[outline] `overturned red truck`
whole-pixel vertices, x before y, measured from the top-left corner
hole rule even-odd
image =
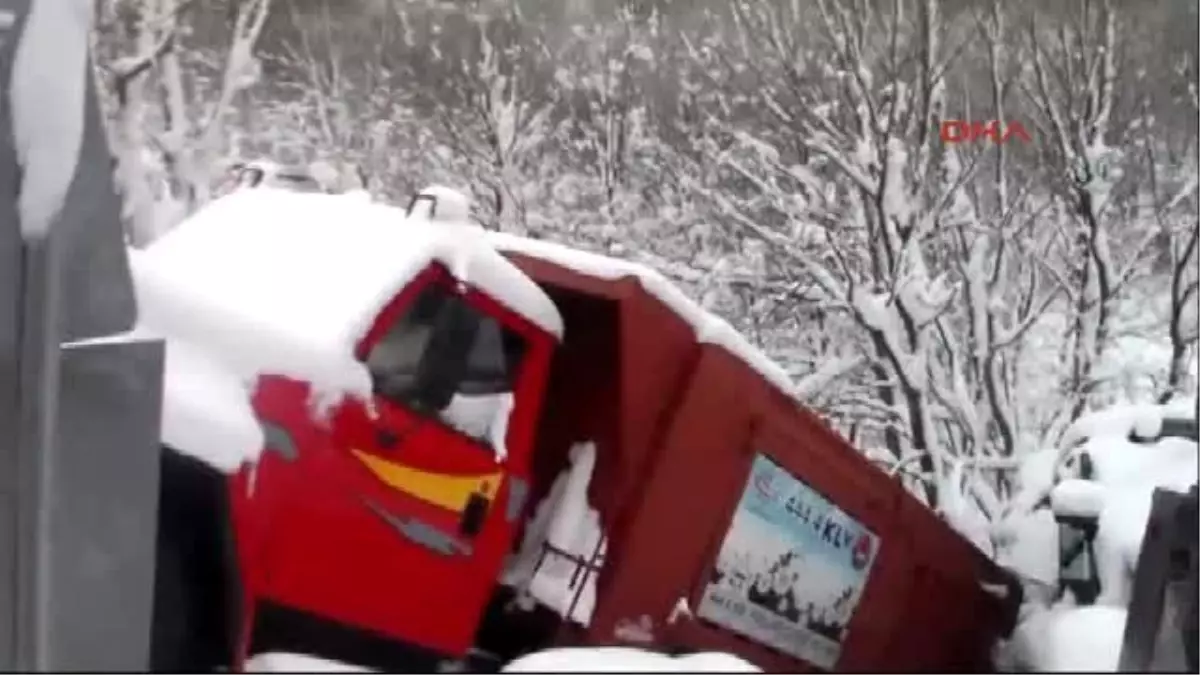
[[[787,393],[787,377],[726,324],[708,315],[659,275],[639,266],[538,241],[491,233],[467,224],[465,198],[438,187],[417,195],[407,212],[360,197],[254,188],[220,198],[145,250],[131,252],[143,330],[168,339],[152,670],[240,668],[251,653],[296,652],[395,671],[429,669],[445,662],[492,672],[513,657],[556,645],[634,645],[672,652],[725,650],[770,671],[989,671],[991,644],[1013,628],[1021,587]]]

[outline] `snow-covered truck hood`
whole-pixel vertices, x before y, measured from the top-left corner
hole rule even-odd
[[[310,382],[319,398],[327,402],[345,395],[370,395],[370,377],[353,352],[384,304],[431,263],[442,263],[459,279],[479,288],[556,337],[562,337],[562,318],[547,294],[488,243],[479,228],[407,220],[402,209],[349,196],[261,188],[239,191],[214,201],[143,250],[129,251],[139,310],[139,331],[168,338],[163,428],[163,441],[226,469],[238,458],[251,459],[258,454],[253,429],[233,429],[201,439],[196,424],[176,423],[201,418],[239,381],[246,387],[260,374],[283,375]],[[222,403],[220,419],[245,425],[253,421],[246,395],[239,415]],[[236,450],[215,447],[231,438],[242,439],[246,447]],[[202,382],[221,383],[220,387],[201,387]]]

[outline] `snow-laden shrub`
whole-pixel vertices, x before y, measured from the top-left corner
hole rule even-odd
[[[1185,493],[1196,481],[1200,448],[1194,440],[1161,435],[1165,418],[1195,419],[1196,398],[1188,398],[1161,405],[1117,405],[1082,416],[1063,435],[1061,449],[1050,449],[1028,455],[1017,477],[1017,492],[1007,515],[995,528],[999,562],[1014,570],[1026,582],[1027,596],[1020,623],[1011,640],[1001,651],[1000,659],[1008,667],[1046,671],[1116,671],[1133,579],[1156,487]],[[1059,545],[1056,515],[1092,517],[1098,519],[1094,547],[1100,592],[1093,606],[1079,606],[1069,592],[1059,598]]]

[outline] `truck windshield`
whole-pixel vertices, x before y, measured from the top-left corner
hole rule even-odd
[[[423,364],[433,351],[429,348],[434,340],[455,339],[456,336],[439,333],[439,318],[451,310],[466,313],[473,328],[460,377],[456,378],[452,403],[446,410],[438,411],[443,421],[480,440],[486,437],[493,421],[489,401],[495,400],[498,410],[511,408],[499,404],[502,397],[512,394],[525,349],[523,338],[489,315],[472,306],[440,283],[432,283],[425,287],[411,305],[372,348],[366,358],[376,394],[387,401],[411,409],[421,407],[417,398],[418,378]],[[462,420],[457,412],[468,408],[475,412],[470,416],[483,419]]]

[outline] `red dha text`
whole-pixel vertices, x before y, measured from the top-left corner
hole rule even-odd
[[[946,143],[972,142],[985,138],[991,139],[993,143],[1003,143],[1015,138],[1027,142],[1032,140],[1031,135],[1019,121],[1015,121],[1004,124],[996,120],[982,121],[947,120],[941,123],[940,132],[940,139]]]

